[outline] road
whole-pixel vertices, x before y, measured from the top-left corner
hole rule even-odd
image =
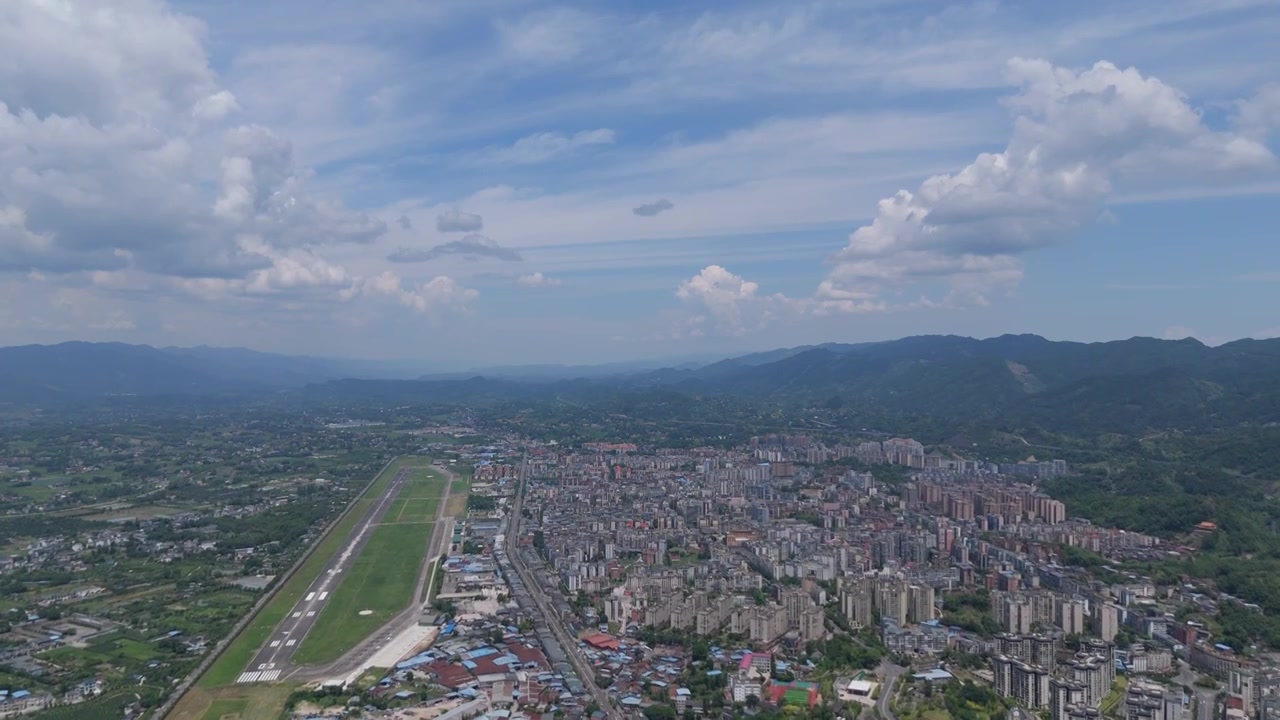
[[[550,605],[540,582],[542,575],[531,572],[525,563],[519,542],[522,519],[522,504],[527,475],[527,459],[522,460],[520,477],[512,507],[509,514],[510,519],[506,535],[507,545],[512,548],[505,553],[524,585],[531,590],[528,594],[532,599],[552,633],[561,647],[583,686],[592,696],[594,700],[607,717],[616,719],[621,717],[612,704],[610,696],[594,682],[594,669],[582,653],[577,639],[570,636],[561,617]]]
[[[343,571],[347,569],[392,504],[410,474],[410,468],[402,468],[397,473],[385,492],[368,511],[342,549],[332,557],[285,619],[272,634],[268,642],[261,648],[238,678],[236,683],[272,682],[280,679],[292,666],[292,658],[302,641],[313,626],[330,593],[337,587]]]
[[[1214,720],[1217,716],[1217,705],[1216,690],[1198,687],[1194,683],[1201,677],[1190,669],[1186,663],[1178,661],[1179,672],[1178,677],[1179,682],[1192,690],[1195,707],[1195,720]]]
[[[897,720],[891,708],[891,703],[895,685],[900,676],[908,669],[885,660],[881,664],[879,670],[883,677],[883,681],[877,703],[877,708],[883,720]]]

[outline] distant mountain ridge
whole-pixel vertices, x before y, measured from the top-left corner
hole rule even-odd
[[[1146,428],[1190,428],[1280,422],[1280,340],[1241,340],[1212,348],[1192,339],[1171,341],[1143,338],[1094,343],[1051,341],[1037,335],[1006,335],[985,339],[934,335],[871,343],[814,345],[749,354],[705,364],[694,362],[654,370],[651,363],[622,363],[600,366],[518,366],[408,379],[370,363],[277,355],[240,349],[176,348],[84,343],[0,348],[0,402],[25,403],[116,395],[213,395],[285,390],[298,402],[462,402],[565,400],[586,404],[621,395],[733,396],[753,401],[835,409],[870,422],[936,418],[954,426],[974,421],[992,425],[1028,425],[1070,432],[1131,432]]]
[[[874,414],[934,415],[949,418],[1001,417],[1047,425],[1071,424],[1106,431],[1145,426],[1192,426],[1206,423],[1280,422],[1280,340],[1242,340],[1211,348],[1193,339],[1172,341],[1143,338],[1097,343],[1054,342],[1035,335],[1006,335],[983,340],[954,336],[917,336],[889,342],[811,348],[760,364],[730,360],[690,371],[653,373],[647,378],[653,383],[689,393],[719,393],[750,397],[847,404]],[[1074,417],[1079,423],[1061,422]]]
[[[406,377],[388,364],[265,353],[241,348],[215,348],[204,346],[185,348],[75,341],[51,345],[27,345],[0,348],[0,402],[27,403],[122,395],[158,396],[165,395],[215,395],[294,388],[349,377]]]
[[[399,398],[407,402],[566,401],[585,406],[612,404],[612,410],[644,404],[639,398],[731,396],[767,405],[822,408],[842,415],[848,422],[893,427],[931,425],[941,429],[1034,427],[1063,433],[1138,433],[1148,428],[1191,429],[1280,422],[1280,340],[1242,340],[1211,348],[1197,341],[1142,338],[1096,343],[1056,342],[1034,335],[1007,335],[983,340],[956,336],[919,336],[878,343],[821,345],[751,354],[698,367],[537,382],[475,374],[463,379],[399,383],[346,381],[307,388],[312,398],[349,402],[362,397]]]

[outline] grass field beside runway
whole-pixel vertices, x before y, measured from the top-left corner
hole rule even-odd
[[[427,543],[435,526],[430,523],[404,523],[379,526],[343,578],[341,583],[320,612],[315,625],[307,635],[293,658],[297,664],[320,664],[336,660],[406,607],[415,589]]]
[[[410,523],[435,522],[440,502],[448,488],[443,474],[433,468],[420,468],[413,471],[398,495],[395,502],[383,520],[384,523]]]
[[[472,467],[468,465],[455,465],[450,467],[456,476],[453,482],[450,495],[446,503],[445,514],[450,517],[461,518],[466,515],[467,503],[473,471]]]
[[[389,524],[415,522],[434,522],[440,502],[440,498],[412,498],[401,501],[399,509],[389,513],[383,522]]]
[[[398,471],[405,466],[413,467],[431,462],[427,457],[403,457],[394,461],[381,473],[338,525],[322,541],[299,569],[263,609],[235,639],[198,681],[199,686],[209,688],[233,684],[261,646],[266,642],[275,628],[281,623],[326,566],[335,553],[340,551],[356,527],[380,495],[385,492]]]
[[[323,664],[337,659],[404,609],[413,598],[428,543],[434,529],[433,521],[446,487],[446,480],[438,472],[416,469],[412,476],[341,579],[293,658],[297,664]]]
[[[271,685],[237,685],[213,689],[198,687],[192,688],[168,716],[166,720],[279,720],[285,708],[288,698],[294,687],[283,684]]]
[[[445,475],[438,470],[428,467],[414,469],[398,496],[402,499],[429,498],[442,498],[446,491]]]

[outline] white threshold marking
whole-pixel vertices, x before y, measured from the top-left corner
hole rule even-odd
[[[326,599],[329,593],[326,591],[322,592],[320,592],[318,599],[322,601]]]
[[[248,671],[243,673],[238,677],[236,682],[242,684],[261,682],[272,682],[278,679],[282,675],[282,670],[269,670],[267,671]]]
[[[308,602],[312,601],[316,594],[315,592],[311,592],[306,595],[305,600],[303,601]]]

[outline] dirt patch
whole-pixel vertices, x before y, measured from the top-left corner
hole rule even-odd
[[[243,704],[243,709],[239,714],[240,720],[277,720],[282,715],[289,696],[297,686],[285,684],[273,685],[237,685],[210,689],[194,687],[184,695],[165,720],[209,720],[207,716],[211,709],[235,701],[237,705]]]
[[[213,692],[194,685],[181,699],[170,712],[166,720],[201,720],[213,704]]]
[[[1026,392],[1031,393],[1041,392],[1045,388],[1044,383],[1031,372],[1026,366],[1007,359],[1006,364],[1011,373],[1020,384]]]

